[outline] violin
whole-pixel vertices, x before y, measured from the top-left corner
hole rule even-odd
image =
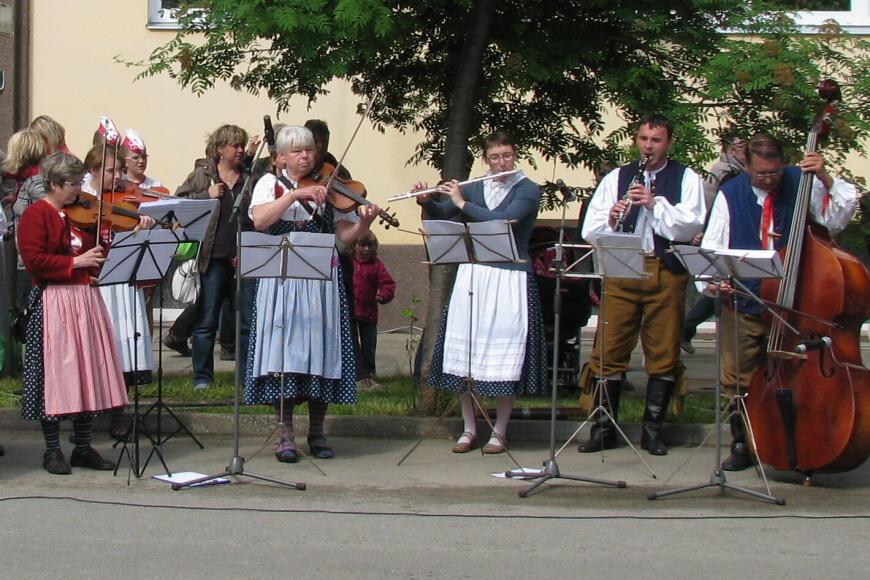
[[[119,199],[125,202],[134,203],[137,207],[142,203],[152,202],[159,199],[174,198],[167,188],[161,186],[148,189],[139,188],[130,182],[124,181],[124,190],[119,192],[115,192],[112,197],[113,202]]]
[[[764,280],[761,287],[761,297],[780,306],[780,318],[772,322],[767,349],[767,364],[759,368],[753,377],[746,401],[758,455],[762,462],[784,470],[795,470],[804,474],[808,485],[814,471],[841,472],[858,467],[870,453],[870,370],[864,367],[860,352],[860,331],[862,323],[870,316],[870,272],[858,258],[836,247],[826,229],[808,220],[813,175],[805,172],[800,181],[788,243],[780,252],[785,275],[781,281]],[[820,136],[826,131],[839,97],[839,88],[831,81],[824,81],[819,91],[829,102],[816,118],[808,138],[806,152],[815,151]],[[805,344],[824,344],[821,348],[807,349]]]
[[[321,186],[327,187],[327,200],[338,212],[347,213],[353,211],[360,205],[372,206],[373,204],[365,198],[367,192],[363,183],[352,179],[344,179],[335,174],[336,170],[335,166],[329,163],[323,163],[320,168],[316,169],[306,177],[298,181],[298,187]],[[379,209],[378,216],[381,223],[386,223],[386,228],[392,227],[399,227],[399,223],[394,214],[390,214],[387,209]]]
[[[105,198],[113,194],[106,193],[101,204],[95,197],[88,194],[80,194],[76,201],[64,208],[65,215],[69,223],[81,229],[90,229],[96,226],[98,219],[104,223],[109,224],[111,229],[118,231],[129,231],[138,226],[141,214],[136,210],[137,206],[129,201],[113,201]]]

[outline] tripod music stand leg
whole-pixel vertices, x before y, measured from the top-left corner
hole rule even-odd
[[[454,409],[459,400],[459,397],[454,397],[441,413],[435,423],[433,423],[404,456],[398,461],[397,466],[401,466],[406,459],[431,435],[434,430],[436,425],[442,424],[447,415]]]
[[[157,408],[159,413],[161,409],[171,417],[176,423],[177,427],[171,434],[158,438],[158,443],[162,445],[183,431],[200,449],[204,449],[204,445],[200,441],[179,418],[170,406],[161,401],[157,401],[144,413],[143,420],[153,409]]]
[[[160,449],[160,444],[154,444],[152,448],[143,465],[142,470],[144,474],[144,472],[151,460],[154,455],[158,457],[163,467],[167,474],[171,476],[172,474],[171,470],[169,469],[162,453]]]
[[[171,489],[176,491],[200,484],[207,483],[211,481],[229,476],[236,477],[246,477],[279,485],[296,489],[302,491],[306,489],[306,484],[302,482],[289,482],[268,476],[247,472],[243,469],[244,458],[239,457],[235,457],[227,467],[224,472],[199,478],[183,483],[175,483],[171,485]]]

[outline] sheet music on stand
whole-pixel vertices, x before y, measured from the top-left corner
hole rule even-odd
[[[423,220],[421,230],[424,236],[424,241],[430,263],[435,264],[521,262],[509,220],[496,220],[465,223],[443,220]]]
[[[332,279],[332,264],[335,253],[335,234],[300,232],[291,232],[281,235],[273,235],[257,232],[242,232],[242,245],[240,249],[243,278],[299,278],[325,281]]]
[[[217,210],[219,202],[217,199],[201,199],[174,198],[170,199],[161,199],[157,201],[144,203],[139,206],[138,211],[157,220],[180,225],[185,231],[185,238],[181,241],[202,241],[212,220],[217,219]]]
[[[174,257],[178,244],[186,239],[183,228],[173,229],[153,229],[118,233],[113,240],[99,276],[98,284],[103,285],[124,284],[133,282],[160,281],[165,277]]]
[[[589,241],[596,251],[593,260],[595,271],[604,278],[620,279],[639,279],[646,276],[644,264],[645,256],[641,235],[632,233],[607,232],[588,235]]]
[[[778,253],[774,250],[721,249],[717,250],[707,249],[689,245],[675,245],[677,257],[683,264],[689,273],[700,279],[724,278],[730,276],[742,279],[782,278],[784,274],[781,259]]]
[[[710,280],[723,277],[715,265],[715,250],[705,249],[698,246],[683,244],[677,244],[673,246],[677,258],[691,275],[697,280]]]

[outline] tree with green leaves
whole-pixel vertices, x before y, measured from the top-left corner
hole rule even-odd
[[[480,153],[479,137],[502,127],[514,134],[525,158],[594,169],[619,163],[630,156],[632,123],[649,112],[662,112],[674,121],[678,139],[671,151],[677,159],[699,168],[714,158],[720,134],[735,131],[747,136],[757,130],[769,130],[797,151],[818,103],[814,87],[822,77],[833,76],[843,85],[844,105],[829,146],[834,162],[842,161],[848,151],[864,151],[862,139],[870,126],[868,42],[846,35],[834,24],[826,25],[821,35],[801,36],[790,17],[765,2],[738,0],[676,0],[662,4],[637,0],[433,0],[422,3],[383,0],[201,0],[181,17],[182,28],[173,40],[153,51],[139,76],[168,74],[195,93],[202,94],[221,81],[253,94],[265,93],[283,111],[295,94],[316,101],[334,79],[345,80],[361,98],[378,93],[370,118],[378,129],[414,130],[422,137],[409,161],[437,167],[445,178],[466,178],[473,158]],[[452,282],[449,272],[433,269],[426,328],[434,328]],[[609,131],[605,121],[613,112],[624,122]],[[555,204],[551,188],[546,188],[545,204]],[[431,348],[434,332],[428,332],[424,348]]]

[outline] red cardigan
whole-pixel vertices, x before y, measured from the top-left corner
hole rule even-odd
[[[386,304],[394,298],[396,288],[396,284],[383,263],[376,256],[373,260],[366,262],[360,262],[355,255],[353,260],[354,272],[353,276],[354,298],[354,315],[357,320],[370,323],[378,323],[378,304]]]
[[[18,222],[18,246],[25,268],[32,277],[34,286],[42,283],[79,284],[90,284],[90,273],[88,269],[81,268],[73,269],[73,253],[69,227],[56,209],[45,200],[39,200],[28,207]],[[94,246],[93,239],[84,239],[82,251]]]

